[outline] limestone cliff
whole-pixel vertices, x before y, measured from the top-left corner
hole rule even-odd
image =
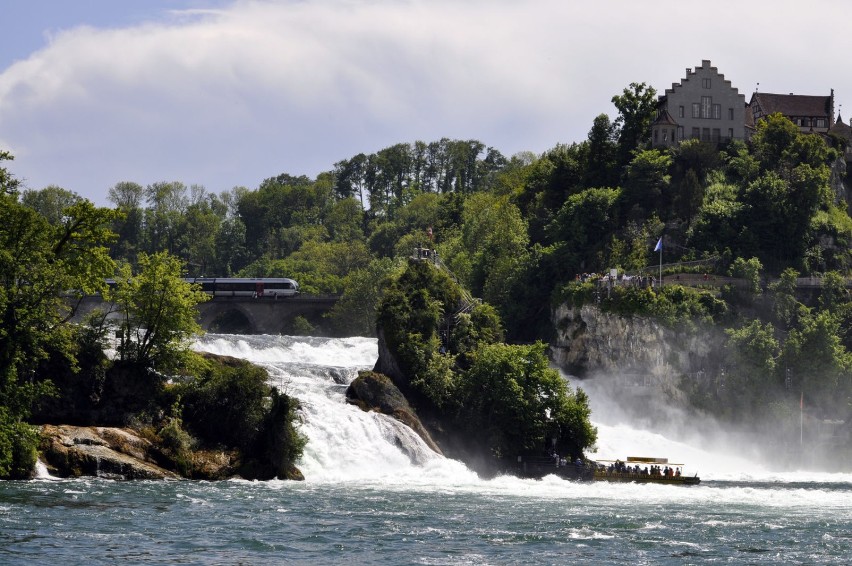
[[[556,330],[556,337],[551,345],[551,360],[567,373],[582,377],[598,374],[608,374],[628,380],[654,381],[659,385],[666,386],[679,376],[718,366],[725,335],[713,327],[698,325],[674,328],[666,327],[651,319],[635,316],[625,316],[604,312],[594,305],[576,307],[561,305],[553,311],[552,320]]]

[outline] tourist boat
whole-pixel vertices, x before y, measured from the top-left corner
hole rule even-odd
[[[520,477],[539,479],[548,475],[553,475],[569,480],[648,483],[675,485],[698,485],[701,479],[696,475],[688,476],[679,473],[684,464],[669,463],[667,458],[645,457],[627,457],[626,461],[616,460],[606,460],[569,462],[555,457],[550,458],[519,458],[514,474]],[[669,474],[664,473],[667,468],[673,471]]]
[[[692,476],[683,475],[681,471],[684,464],[670,463],[667,458],[645,457],[627,457],[625,462],[618,460],[598,460],[593,471],[593,481],[652,483],[678,485],[696,485],[700,483],[700,479],[696,474]]]

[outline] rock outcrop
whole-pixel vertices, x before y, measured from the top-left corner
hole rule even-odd
[[[422,423],[416,413],[398,387],[384,374],[373,372],[360,372],[359,376],[349,386],[346,393],[348,401],[359,406],[364,410],[372,410],[392,416],[412,429],[426,444],[430,449],[439,454],[443,453]]]
[[[105,427],[90,427],[42,425],[41,430],[41,455],[49,473],[54,476],[63,477],[95,476],[113,479],[180,479],[179,475],[160,466],[157,459],[157,451],[153,444],[133,431],[128,429]]]
[[[715,328],[698,326],[691,329],[666,327],[651,319],[635,316],[627,317],[602,311],[594,305],[585,305],[580,308],[563,305],[554,310],[552,318],[557,334],[551,346],[551,360],[566,372],[581,377],[604,373],[635,376],[664,383],[673,377],[717,367],[720,363],[719,356],[725,336]]]

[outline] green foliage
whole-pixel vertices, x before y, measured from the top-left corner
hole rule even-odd
[[[35,383],[30,379],[38,364],[48,356],[48,348],[61,353],[73,366],[74,350],[70,327],[64,323],[70,314],[67,300],[62,294],[92,293],[105,287],[105,278],[111,275],[113,266],[104,246],[113,237],[108,227],[114,215],[110,210],[96,208],[88,201],[76,202],[66,209],[61,220],[53,225],[35,211],[18,203],[13,195],[0,195],[0,404],[9,409],[11,418],[26,418],[34,401],[50,390],[46,382]]]
[[[753,257],[747,260],[737,257],[731,266],[730,273],[732,276],[744,279],[747,285],[746,290],[749,294],[756,295],[761,293],[761,275],[762,265],[759,259]]]
[[[174,394],[179,397],[183,406],[182,417],[184,426],[203,443],[213,446],[220,445],[248,450],[253,450],[261,432],[263,422],[269,407],[268,400],[271,388],[267,385],[268,375],[265,369],[246,362],[231,359],[218,361],[214,359],[204,363],[197,377],[187,382],[175,386]]]
[[[627,167],[625,179],[624,209],[630,219],[643,219],[648,216],[651,210],[666,211],[670,209],[673,200],[670,192],[671,180],[670,170],[673,163],[671,155],[663,151],[654,149],[637,151]]]
[[[570,276],[584,269],[590,269],[597,255],[603,248],[608,236],[617,228],[618,218],[617,204],[622,192],[618,189],[600,188],[602,189],[589,189],[569,197],[565,202],[548,228],[549,241],[554,242],[554,252],[562,269],[559,275],[561,280],[566,280]]]
[[[452,317],[463,307],[461,291],[448,275],[424,261],[410,260],[408,266],[401,276],[387,288],[379,307],[378,324],[383,329],[388,346],[396,353],[402,370],[416,385],[415,392],[424,399],[429,400],[423,377],[428,373],[432,357],[440,355],[441,333],[446,333],[452,322]],[[438,398],[429,402],[441,402]]]
[[[618,129],[618,161],[621,166],[625,165],[630,161],[632,152],[650,139],[650,125],[654,117],[656,108],[656,90],[643,83],[634,83],[624,89],[621,95],[612,96],[612,102],[620,113],[614,124]]]
[[[148,255],[143,252],[139,257],[139,272],[134,275],[127,264],[120,266],[115,281],[115,288],[106,294],[107,298],[115,303],[119,315],[118,332],[120,339],[117,349],[121,359],[142,366],[168,371],[181,365],[188,351],[189,341],[200,333],[201,329],[196,320],[196,305],[209,299],[208,295],[201,290],[199,285],[190,284],[182,278],[182,266],[179,259],[166,253]]]
[[[734,350],[736,358],[734,363],[740,365],[740,370],[751,375],[756,384],[771,378],[776,368],[776,359],[779,354],[779,342],[774,336],[774,328],[770,323],[763,324],[758,320],[753,320],[751,323],[738,329],[730,328],[726,330],[729,338],[728,347]]]
[[[7,195],[17,195],[17,189],[21,182],[5,168],[2,164],[3,161],[9,161],[14,160],[14,156],[9,152],[5,150],[0,150],[0,193]]]
[[[513,458],[518,455],[544,452],[547,438],[558,438],[557,450],[574,458],[581,456],[584,449],[592,445],[596,439],[596,430],[589,422],[589,409],[584,393],[571,394],[557,372],[549,367],[544,344],[540,342],[529,346],[514,346],[502,344],[482,345],[475,354],[472,366],[463,376],[461,386],[465,409],[461,417],[468,432],[481,444],[488,447],[497,458]]]
[[[495,310],[486,304],[472,304],[463,309],[462,294],[455,283],[428,262],[411,260],[405,272],[388,287],[379,309],[379,324],[388,347],[395,357],[403,374],[408,377],[415,404],[437,410],[481,450],[499,459],[545,449],[545,437],[558,437],[562,450],[578,455],[595,441],[595,431],[588,421],[588,405],[582,392],[572,394],[556,371],[549,368],[544,344],[540,342],[530,346],[507,346],[498,342],[502,337],[501,325]]]
[[[314,326],[303,316],[299,315],[294,318],[292,325],[293,333],[298,336],[308,336],[312,335],[315,330]]]
[[[403,265],[401,261],[388,258],[373,259],[366,267],[351,271],[343,281],[343,293],[329,315],[333,325],[339,333],[348,335],[363,336],[375,336],[377,308],[389,279],[392,275],[401,273]]]
[[[773,295],[773,314],[783,327],[788,328],[796,324],[800,317],[807,313],[807,308],[797,300],[795,294],[798,275],[797,271],[791,268],[787,268],[781,274],[779,280],[770,284],[769,288]]]
[[[276,477],[285,478],[294,464],[301,456],[307,439],[297,430],[299,402],[269,385],[267,370],[244,361],[230,358],[209,356],[199,363],[198,377],[180,382],[169,391],[177,404],[182,405],[181,416],[167,421],[178,447],[183,450],[190,439],[183,431],[185,429],[197,438],[202,447],[240,449],[243,459],[244,471],[248,476],[267,479]]]
[[[303,243],[299,250],[282,259],[274,260],[267,257],[256,261],[241,271],[240,276],[247,277],[290,277],[299,282],[301,292],[308,294],[340,293],[344,291],[344,278],[352,271],[366,267],[370,260],[370,254],[365,244],[361,241],[349,242],[326,242],[315,240],[310,240]]]
[[[37,458],[38,432],[34,427],[22,422],[9,412],[6,407],[0,406],[0,479],[29,479],[33,473]]]
[[[680,324],[690,325],[697,321],[711,322],[724,320],[730,312],[727,304],[709,292],[676,285],[669,285],[656,289],[649,287],[615,285],[611,287],[602,283],[576,281],[567,284],[559,289],[555,296],[556,302],[563,302],[579,307],[587,303],[596,302],[602,310],[626,316],[638,315],[654,318],[671,327]]]
[[[183,423],[180,417],[179,400],[173,408],[173,414],[165,419],[165,423],[160,428],[157,433],[162,447],[171,459],[181,475],[185,477],[191,477],[192,471],[192,451],[195,441],[192,437],[183,427]]]
[[[64,214],[67,209],[83,200],[81,197],[72,191],[69,191],[57,186],[49,186],[40,190],[25,190],[21,195],[21,204],[34,210],[40,214],[49,222],[54,225],[61,225]]]
[[[846,414],[852,393],[852,354],[843,346],[838,318],[830,312],[822,311],[810,316],[804,317],[799,328],[791,330],[783,348],[781,357],[785,366],[793,371],[801,388],[810,401],[820,406],[828,413],[838,418]]]

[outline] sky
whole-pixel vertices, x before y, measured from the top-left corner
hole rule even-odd
[[[177,181],[218,193],[240,186],[255,190],[264,179],[283,173],[312,177],[359,153],[371,153],[400,142],[476,139],[508,156],[524,151],[540,154],[558,144],[584,141],[597,115],[618,116],[610,100],[632,82],[645,83],[660,93],[685,77],[685,71],[708,59],[749,100],[753,91],[835,96],[835,107],[847,123],[852,115],[852,76],[847,67],[852,3],[847,0],[812,0],[804,10],[800,0],[719,0],[711,3],[683,0],[127,0],[0,0],[0,149],[11,152],[15,161],[2,163],[28,190],[56,185],[108,206],[108,190],[120,182],[152,183]]]

